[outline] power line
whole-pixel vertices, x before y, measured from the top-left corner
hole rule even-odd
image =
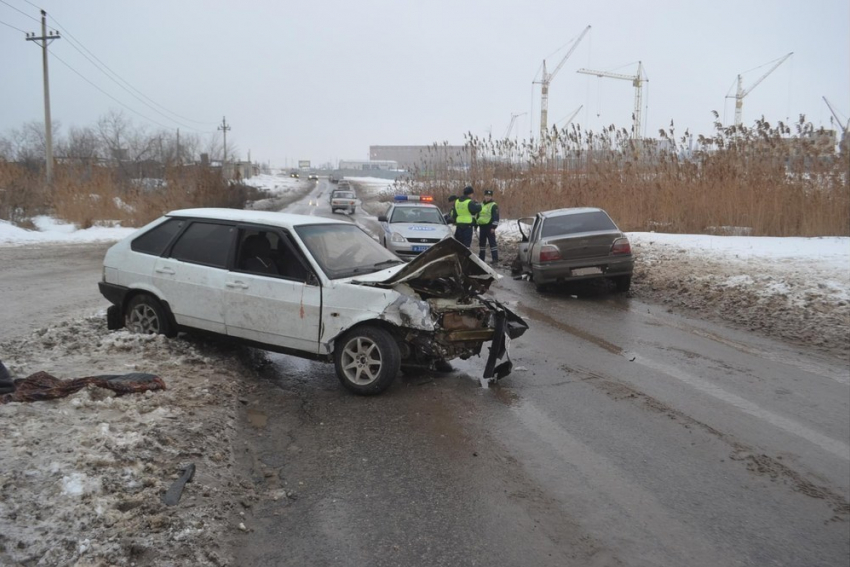
[[[36,18],[30,15],[11,4],[10,4],[4,0],[0,0],[0,3],[4,4],[28,18],[40,24],[42,22]]]
[[[101,60],[79,40],[75,37],[54,18],[51,15],[51,20],[55,23],[57,27],[63,31],[68,38],[74,41],[68,41],[72,46],[83,54],[91,63],[112,80],[117,83],[116,78],[122,82],[128,87],[153,104],[161,108],[167,112],[183,120],[199,124],[210,125],[210,122],[195,120],[181,115],[166,108],[147,96],[120,76]],[[107,72],[102,69],[77,48],[74,42],[76,43],[115,77],[111,77]],[[184,124],[184,127],[197,131],[197,129]],[[166,116],[170,120],[179,123],[178,121]],[[162,114],[159,110],[152,109],[158,113]],[[125,87],[119,84],[124,90],[128,90]],[[151,106],[141,101],[149,107]]]
[[[148,117],[125,104],[107,92],[87,78],[58,56],[53,52],[51,50],[50,55],[67,67],[85,81],[102,93],[126,109],[151,122],[167,130],[171,130],[171,127],[164,125],[157,121]]]
[[[117,85],[140,102],[152,110],[166,119],[186,128],[201,133],[211,133],[209,132],[204,132],[181,122],[165,114],[152,106],[137,96],[123,85],[117,81],[105,71],[71,41],[69,41],[69,45],[76,50],[94,66]]]
[[[2,24],[6,26],[16,30],[22,33],[26,34],[27,32],[23,30],[5,22],[1,21],[0,20],[0,24]]]

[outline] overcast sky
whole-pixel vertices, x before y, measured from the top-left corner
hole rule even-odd
[[[566,51],[565,45],[588,25],[593,27],[551,83],[549,123],[562,119],[584,104],[574,122],[593,130],[609,124],[630,129],[635,90],[629,82],[577,74],[579,67],[634,74],[641,59],[649,82],[644,90],[646,136],[654,137],[674,119],[678,132],[710,133],[714,109],[727,124],[734,120],[734,101],[723,98],[734,93],[736,75],[742,72],[746,89],[770,68],[764,65],[790,52],[794,54],[744,99],[743,116],[748,125],[763,114],[769,121],[796,119],[802,112],[817,126],[829,126],[830,111],[821,99],[825,95],[846,119],[850,114],[850,0],[599,0],[584,2],[561,0],[340,0],[234,1],[212,0],[1,0],[0,11],[0,134],[29,121],[43,121],[41,50],[18,30],[39,31],[38,16],[37,5],[48,11],[48,23],[65,37],[51,44],[51,51],[77,72],[51,57],[50,74],[52,117],[64,127],[93,125],[98,117],[121,106],[86,82],[78,73],[138,113],[123,109],[137,124],[213,132],[224,115],[232,128],[228,135],[244,158],[250,148],[253,159],[283,166],[305,158],[317,163],[341,159],[367,159],[369,145],[463,143],[465,133],[505,135],[512,113],[530,113],[518,118],[513,134],[525,138],[539,129],[540,91],[531,85],[545,57],[551,72]],[[129,84],[166,109],[164,116],[144,105],[104,75],[77,50],[69,34]]]

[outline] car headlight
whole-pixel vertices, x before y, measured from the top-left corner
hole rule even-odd
[[[394,242],[399,243],[403,243],[407,241],[401,234],[397,232],[393,232],[391,237],[391,241]]]

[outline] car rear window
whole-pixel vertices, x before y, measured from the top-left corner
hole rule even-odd
[[[184,232],[174,246],[171,252],[171,257],[178,260],[224,268],[226,267],[232,239],[235,230],[234,226],[202,222],[194,222]]]
[[[169,219],[133,240],[131,247],[132,251],[159,256],[162,254],[175,235],[179,232],[186,222],[184,219]]]
[[[547,218],[545,220],[542,227],[542,238],[566,234],[618,230],[616,226],[607,214],[602,211],[594,211],[585,213],[569,214]]]
[[[354,193],[348,192],[340,192],[338,191],[334,193],[333,198],[342,198],[351,199],[355,198]]]

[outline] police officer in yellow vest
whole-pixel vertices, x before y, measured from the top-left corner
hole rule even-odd
[[[499,222],[499,209],[497,204],[493,199],[493,190],[485,190],[483,202],[481,206],[481,210],[477,217],[477,222],[479,230],[479,257],[482,261],[485,260],[487,247],[489,246],[493,265],[498,262],[498,251],[495,232]]]
[[[476,225],[475,216],[481,211],[481,204],[471,198],[475,190],[470,186],[466,186],[463,191],[463,195],[454,202],[454,222],[456,226],[455,234],[455,238],[468,248],[471,246],[474,228]]]

